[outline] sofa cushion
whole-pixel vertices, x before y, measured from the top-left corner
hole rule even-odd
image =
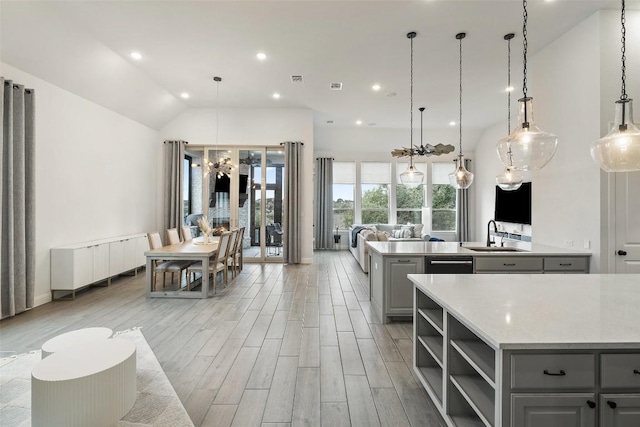
[[[390,236],[395,229],[399,229],[400,227],[399,225],[389,224],[378,224],[377,226],[377,230],[387,232]]]
[[[414,224],[413,227],[413,237],[417,238],[421,238],[422,236],[422,231],[424,227],[424,224]]]
[[[389,234],[383,231],[378,231],[376,234],[377,240],[380,241],[388,241],[389,239]]]
[[[369,241],[376,241],[377,239],[376,232],[373,231],[369,229],[365,230],[364,230],[359,233],[363,236],[364,240]]]

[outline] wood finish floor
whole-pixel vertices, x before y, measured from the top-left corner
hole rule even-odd
[[[246,264],[242,273],[215,297],[207,300],[147,299],[144,292],[144,270],[136,277],[121,277],[105,288],[93,288],[78,294],[76,301],[56,301],[0,322],[0,356],[6,356],[39,348],[44,341],[63,332],[90,326],[105,326],[117,331],[139,326],[196,426],[425,426],[444,425],[412,370],[412,324],[407,322],[382,325],[371,310],[367,278],[348,251],[315,253],[313,265]]]

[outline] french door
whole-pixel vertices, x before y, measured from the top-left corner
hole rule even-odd
[[[284,238],[282,226],[283,221],[284,159],[284,151],[279,147],[246,147],[238,148],[216,147],[187,147],[185,161],[190,163],[189,168],[185,168],[184,184],[186,225],[194,226],[194,235],[198,235],[197,222],[193,224],[193,219],[205,214],[212,227],[223,227],[227,229],[246,227],[242,244],[244,260],[250,262],[282,262]]]

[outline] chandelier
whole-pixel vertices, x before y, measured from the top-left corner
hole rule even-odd
[[[230,178],[232,172],[235,167],[232,162],[230,157],[224,155],[219,157],[217,161],[213,161],[209,160],[207,164],[207,171],[205,175],[215,174],[219,178],[225,175]],[[218,147],[219,125],[219,86],[222,78],[217,76],[212,79],[216,82],[216,136],[215,140],[216,154],[219,150]]]

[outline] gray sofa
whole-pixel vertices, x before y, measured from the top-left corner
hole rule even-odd
[[[406,225],[384,224],[365,224],[359,225],[355,224],[349,228],[349,236],[350,242],[349,249],[363,271],[368,274],[368,248],[366,244],[367,241],[400,241],[421,240],[428,241],[430,237],[423,229],[423,224]],[[403,228],[407,229],[411,228],[410,238],[408,232],[401,233]],[[354,234],[354,229],[365,227],[365,228]],[[397,237],[394,237],[394,232],[396,232]],[[354,244],[354,236],[355,238],[355,247]]]

